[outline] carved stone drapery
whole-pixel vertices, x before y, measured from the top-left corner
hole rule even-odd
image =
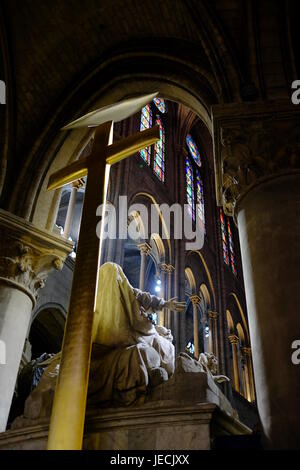
[[[300,108],[288,102],[266,102],[220,105],[214,106],[212,110],[214,126],[214,136],[217,200],[218,205],[222,205],[227,215],[233,215],[235,206],[244,194],[248,192],[251,188],[267,178],[271,178],[283,174],[300,171],[300,140],[299,136],[300,122]]]
[[[64,261],[67,255],[72,249],[72,244],[49,232],[39,229],[32,224],[3,210],[0,210],[0,281],[12,285],[26,293],[31,299],[34,307],[36,300],[38,290],[45,286],[45,281],[51,269],[62,269]]]

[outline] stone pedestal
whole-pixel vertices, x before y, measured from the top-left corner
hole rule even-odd
[[[0,250],[0,338],[6,348],[6,364],[0,366],[0,432],[5,430],[16,381],[32,310],[35,303],[38,289],[43,286],[48,274],[52,268],[61,269],[65,258],[72,249],[71,244],[49,232],[42,231],[28,222],[5,211],[0,210],[0,237],[1,241]]]
[[[246,434],[251,434],[251,430],[239,421],[237,413],[233,408],[216,383],[214,378],[210,372],[205,372],[202,366],[188,355],[184,354],[177,358],[177,364],[175,372],[172,378],[154,387],[149,387],[143,402],[138,405],[110,408],[105,409],[98,406],[89,406],[86,414],[84,440],[83,448],[95,450],[163,450],[182,449],[197,450],[210,449],[214,438],[219,435]],[[55,384],[55,372],[58,362],[56,358],[51,364],[38,386],[27,399],[25,403],[24,414],[15,419],[10,431],[0,434],[0,449],[46,449],[49,421],[52,406]]]
[[[103,410],[88,410],[85,428],[83,449],[88,450],[198,450],[210,450],[214,437],[222,435],[234,435],[251,434],[250,429],[231,416],[227,415],[216,405],[212,403],[202,403],[186,405],[177,405],[162,402],[158,403],[150,403],[137,407],[120,408]],[[45,450],[47,443],[49,423],[46,419],[38,424],[0,433],[0,450]]]
[[[299,418],[300,414],[300,367],[293,364],[291,360],[293,340],[299,339],[300,330],[299,300],[298,295],[300,272],[300,142],[299,134],[300,110],[289,103],[267,103],[240,104],[214,108],[214,130],[218,201],[228,215],[233,215],[238,224],[249,321],[258,409],[265,436],[265,446],[273,448],[299,448],[300,436]]]

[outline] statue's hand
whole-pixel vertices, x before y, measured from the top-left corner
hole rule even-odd
[[[183,311],[186,309],[186,302],[184,301],[178,301],[176,297],[174,297],[166,302],[164,306],[164,307],[174,311],[182,312]]]

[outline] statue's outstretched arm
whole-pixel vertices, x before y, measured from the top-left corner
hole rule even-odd
[[[186,306],[186,302],[182,301],[178,301],[176,297],[168,300],[167,301],[152,294],[148,292],[144,292],[137,288],[133,288],[136,297],[139,302],[144,309],[148,311],[156,312],[163,309],[163,308],[167,308],[171,310],[181,312],[185,310]]]
[[[178,301],[176,297],[174,297],[165,302],[165,303],[164,307],[169,309],[173,311],[183,312],[186,308],[186,302],[184,301]]]

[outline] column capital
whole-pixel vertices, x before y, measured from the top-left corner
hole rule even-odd
[[[229,335],[228,338],[231,344],[237,344],[239,342],[239,338],[235,335]]]
[[[199,304],[201,300],[199,296],[196,294],[192,295],[189,297],[190,301],[194,304],[192,305],[197,305]]]
[[[150,245],[146,242],[142,243],[137,245],[137,246],[141,253],[143,253],[147,256],[151,251],[152,249]]]
[[[299,133],[300,109],[287,100],[282,100],[277,102],[265,101],[250,103],[237,103],[213,106],[212,111],[214,126],[214,136],[217,202],[219,206],[223,206],[226,215],[234,215],[234,210],[237,204],[246,193],[258,184],[266,180],[282,175],[300,172],[300,146]]]
[[[249,347],[242,347],[241,350],[245,356],[251,356],[251,348]]]
[[[85,183],[84,182],[83,178],[79,178],[79,179],[73,182],[72,183],[72,187],[76,188],[77,190],[84,186]]]
[[[162,263],[158,265],[160,266],[159,267],[162,272],[170,274],[176,269],[170,264]]]
[[[65,259],[72,250],[73,245],[61,237],[54,235],[52,232],[40,229],[31,223],[6,211],[0,209],[0,237],[1,241],[0,250],[0,282],[11,285],[24,292],[31,298],[33,305],[35,305],[38,290],[44,286],[47,277],[52,268],[61,270]]]
[[[217,313],[219,312],[214,311],[210,311],[212,310],[208,311],[208,317],[212,319],[217,319],[219,314]]]

